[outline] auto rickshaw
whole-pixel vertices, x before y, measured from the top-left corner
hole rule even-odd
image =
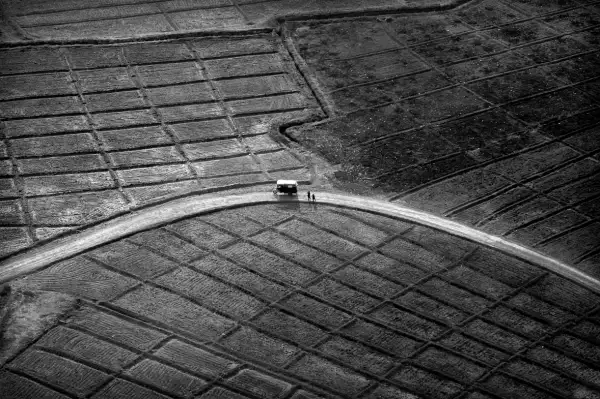
[[[278,180],[277,179],[276,186],[273,190],[274,195],[278,195],[281,193],[291,195],[297,194],[298,192],[298,185],[297,181],[293,180]]]

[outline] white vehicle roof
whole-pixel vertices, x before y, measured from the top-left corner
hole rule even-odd
[[[293,180],[277,180],[277,185],[297,185],[297,181]]]

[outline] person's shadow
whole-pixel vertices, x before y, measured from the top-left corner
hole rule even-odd
[[[298,195],[277,195],[277,207],[290,212],[297,212],[297,213],[301,212],[301,201]]]

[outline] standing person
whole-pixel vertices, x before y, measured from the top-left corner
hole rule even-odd
[[[310,203],[311,198],[311,194],[309,190],[307,193],[308,200]]]
[[[312,197],[313,204],[315,202],[316,202],[315,196],[313,192]]]

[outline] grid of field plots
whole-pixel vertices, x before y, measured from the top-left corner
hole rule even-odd
[[[39,397],[239,398],[413,398],[598,398],[600,390],[600,296],[553,273],[482,246],[434,230],[366,212],[316,205],[290,203],[247,207],[190,218],[132,236],[55,264],[10,284],[21,289],[59,291],[82,299],[82,305],[30,346],[10,357],[0,372],[0,385],[8,388],[8,398],[34,392]]]
[[[74,227],[86,224],[123,212],[159,197],[182,191],[269,183],[283,176],[303,181],[310,180],[303,159],[291,153],[268,135],[272,122],[299,119],[321,111],[276,36],[262,35],[242,38],[133,43],[124,45],[55,47],[4,49],[1,54],[3,62],[0,68],[0,111],[2,140],[0,144],[0,206],[2,247],[1,256]]]
[[[376,185],[397,194],[391,199],[456,219],[538,248],[600,277],[600,254],[600,107],[600,7],[597,2],[585,1],[490,0],[463,7],[450,12],[424,15],[391,16],[346,20],[300,22],[289,25],[289,33],[298,50],[322,85],[325,97],[329,98],[340,117],[304,132],[299,127],[297,136],[300,141],[322,150],[335,161],[360,166]],[[338,148],[355,148],[346,153]]]

